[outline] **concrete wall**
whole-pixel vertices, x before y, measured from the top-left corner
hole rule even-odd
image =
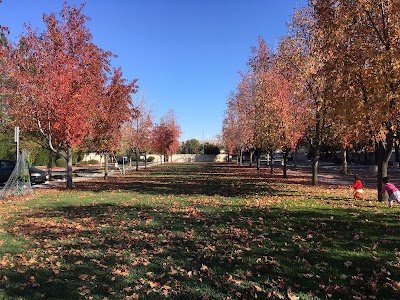
[[[212,155],[208,154],[175,154],[169,157],[169,162],[225,162],[227,158],[227,154]]]
[[[175,154],[168,157],[168,162],[225,162],[227,158],[227,154],[212,155],[204,154]],[[95,153],[89,153],[84,155],[83,161],[88,161],[94,159],[102,162],[105,160],[101,156]],[[154,157],[154,163],[161,163],[161,161],[164,161],[164,157],[157,154],[148,154],[146,158]]]
[[[104,161],[103,157],[96,153],[86,153],[83,158],[82,161],[85,161],[96,160],[100,162],[103,162]]]

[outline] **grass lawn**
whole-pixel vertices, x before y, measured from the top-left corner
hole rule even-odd
[[[200,164],[175,164],[155,167],[122,177],[113,177],[106,181],[96,180],[76,183],[73,190],[40,190],[28,199],[22,199],[0,203],[0,299],[255,299],[400,299],[400,204],[389,210],[386,203],[375,202],[375,191],[366,189],[366,202],[353,202],[350,187],[324,185],[310,187],[310,176],[295,170],[289,172],[289,179],[283,179],[281,174],[271,175],[248,168],[240,168],[234,165]]]

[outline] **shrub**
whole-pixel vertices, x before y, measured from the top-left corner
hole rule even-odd
[[[46,166],[48,163],[50,157],[49,150],[44,148],[41,148],[35,153],[30,152],[30,158],[33,160],[32,165],[39,166]]]
[[[147,157],[147,162],[152,162],[156,159],[155,158],[154,156],[149,156],[151,157]]]
[[[98,164],[99,162],[99,161],[95,159],[91,159],[89,160],[81,163],[90,164]]]
[[[65,158],[61,157],[57,159],[56,158],[55,165],[58,167],[64,167],[66,166],[66,162]]]
[[[80,150],[81,151],[74,151],[72,154],[73,165],[74,164],[78,164],[82,162],[84,156],[84,152]]]

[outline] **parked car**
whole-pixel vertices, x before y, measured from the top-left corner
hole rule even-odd
[[[13,171],[15,167],[16,162],[12,160],[0,160],[0,183],[5,183],[8,179]],[[45,182],[49,180],[49,175],[47,171],[39,169],[34,167],[30,167],[29,170],[30,179],[31,183],[36,184],[44,183]]]
[[[49,175],[47,171],[39,169],[34,167],[30,167],[29,169],[30,179],[31,183],[38,184],[43,183],[49,180]]]
[[[3,183],[7,181],[15,167],[15,161],[9,160],[0,160],[0,183]]]
[[[127,164],[128,162],[128,157],[124,156],[126,157],[121,157],[117,159],[117,162],[120,164]]]

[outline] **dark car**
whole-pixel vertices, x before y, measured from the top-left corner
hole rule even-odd
[[[8,179],[13,171],[15,167],[16,162],[11,160],[0,160],[0,183],[5,183]],[[43,183],[49,180],[49,175],[47,171],[39,169],[34,167],[30,167],[29,170],[31,184],[32,183],[36,184]]]
[[[7,181],[15,167],[15,161],[9,160],[0,160],[0,183],[3,183]]]
[[[120,164],[127,164],[128,162],[128,157],[121,157],[119,158],[118,158],[117,162]]]
[[[43,183],[49,180],[49,175],[47,171],[39,169],[34,167],[30,167],[29,169],[30,179],[31,183],[38,184]]]

